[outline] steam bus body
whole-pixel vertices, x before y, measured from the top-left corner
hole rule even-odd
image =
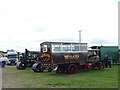
[[[44,42],[40,44],[41,52],[41,62],[39,63],[35,63],[32,68],[34,70],[32,71],[39,72],[43,72],[46,67],[50,73],[53,68],[54,68],[54,71],[55,69],[57,73],[64,72],[66,72],[70,74],[73,74],[79,69],[92,68],[93,64],[95,65],[95,63],[96,62],[90,62],[88,59],[87,43],[80,43],[58,42]],[[102,65],[101,64],[102,68],[100,69],[102,69],[105,67]],[[99,64],[100,66],[100,63],[97,63],[96,65]]]

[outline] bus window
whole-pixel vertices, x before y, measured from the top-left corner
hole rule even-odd
[[[47,45],[43,45],[43,52],[47,52]]]
[[[62,52],[70,52],[71,50],[71,44],[69,43],[63,43],[62,46]]]
[[[63,52],[67,51],[67,45],[62,45],[62,50]]]
[[[81,44],[77,43],[52,43],[52,52],[76,52],[83,51],[87,51],[87,44],[79,43]]]
[[[68,45],[68,51],[69,53],[72,49],[71,50],[71,45]]]
[[[87,47],[85,46],[80,46],[80,50],[83,51],[87,51]]]
[[[72,50],[73,52],[78,51],[87,51],[87,44],[86,44],[80,43],[82,44],[72,44]]]
[[[77,44],[72,44],[72,50],[73,52],[78,51],[79,51],[79,46],[81,45]]]
[[[52,47],[52,52],[61,52],[61,44],[53,44]]]

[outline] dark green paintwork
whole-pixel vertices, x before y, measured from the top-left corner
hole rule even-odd
[[[100,48],[100,52],[101,60],[104,60],[105,55],[109,56],[110,55],[111,55],[113,60],[119,60],[118,46],[105,46]]]

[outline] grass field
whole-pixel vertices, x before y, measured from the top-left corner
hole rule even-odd
[[[6,67],[3,69],[3,73],[2,82],[3,83],[2,87],[5,88],[118,88],[118,65],[113,65],[112,68],[104,68],[106,69],[102,71],[100,70],[91,70],[81,71],[77,71],[77,73],[72,75],[69,75],[65,73],[64,74],[60,73],[61,74],[56,74],[56,72],[49,72],[45,71],[42,73],[36,73],[31,70],[31,68],[27,68],[26,70],[17,70],[16,67]]]

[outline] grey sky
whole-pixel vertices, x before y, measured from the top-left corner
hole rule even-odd
[[[118,45],[118,0],[19,0],[21,1],[15,0],[1,0],[0,3],[0,29],[1,33],[0,38],[0,50],[14,49],[18,51],[24,51],[25,47],[31,50],[39,50],[39,44],[44,41],[72,41],[77,42],[79,39],[79,35],[78,31],[82,29],[82,42],[84,42],[88,43],[88,46],[95,45]]]

